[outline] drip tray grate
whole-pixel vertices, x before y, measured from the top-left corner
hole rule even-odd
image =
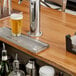
[[[36,39],[34,39],[25,35],[22,34],[20,37],[15,37],[11,35],[11,30],[9,28],[5,27],[1,27],[0,30],[0,37],[1,37],[8,40],[9,41],[10,41],[15,44],[17,44],[17,45],[22,47],[34,53],[37,53],[46,49],[50,46],[49,45]]]

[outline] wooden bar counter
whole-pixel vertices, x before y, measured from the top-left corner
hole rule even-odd
[[[35,57],[48,63],[49,64],[50,64],[72,75],[72,76],[76,76],[76,55],[73,54],[67,51],[66,52],[65,41],[65,37],[68,33],[69,34],[73,35],[74,33],[75,31],[76,33],[76,16],[75,16],[62,12],[46,7],[41,6],[40,16],[40,20],[41,30],[43,33],[43,35],[39,38],[38,39],[45,42],[49,44],[51,46],[48,49],[41,52],[37,54],[32,53],[25,49],[16,45],[9,41],[2,38],[0,38],[0,40],[5,42],[18,49],[19,49],[24,52]],[[25,35],[29,30],[29,23],[30,25],[29,21],[30,17],[29,19],[29,3],[27,1],[23,1],[21,5],[18,5],[17,2],[19,1],[13,0],[12,3],[13,8],[24,12],[24,14],[23,12],[24,16],[23,29],[22,31]],[[9,22],[9,18],[5,18],[7,19],[0,20],[0,25],[2,26],[6,26],[11,27],[10,23]]]

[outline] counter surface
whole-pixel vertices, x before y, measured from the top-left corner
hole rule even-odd
[[[67,51],[66,52],[65,41],[65,35],[69,34],[73,35],[74,33],[75,31],[76,33],[76,16],[71,15],[66,13],[51,9],[51,8],[41,6],[40,17],[40,22],[41,30],[43,33],[43,35],[39,38],[36,39],[40,39],[40,40],[45,42],[49,44],[51,46],[48,49],[41,52],[37,54],[32,53],[28,51],[23,48],[18,46],[19,45],[16,45],[9,41],[2,38],[0,38],[0,40],[5,42],[18,49],[22,50],[22,51],[35,57],[48,63],[49,64],[50,64],[60,69],[73,75],[74,76],[76,76],[76,55],[73,54]],[[19,5],[18,5],[16,0],[13,0],[12,3],[13,8],[24,12],[23,15],[24,13],[24,19],[22,32],[25,34],[29,31],[29,23],[30,25],[29,20],[29,3],[26,1],[21,3],[23,4]],[[0,25],[2,26],[6,26],[11,27],[9,22],[9,18],[5,18],[7,19],[0,20]]]

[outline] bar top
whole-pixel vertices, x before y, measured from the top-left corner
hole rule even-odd
[[[41,6],[40,17],[40,22],[41,30],[43,33],[43,34],[40,38],[36,38],[38,39],[45,42],[49,44],[51,46],[48,49],[41,52],[37,54],[35,54],[31,52],[30,52],[23,48],[18,46],[19,45],[14,44],[11,42],[0,37],[0,40],[5,42],[18,49],[22,50],[22,51],[35,57],[48,63],[49,64],[50,64],[64,71],[73,75],[74,76],[76,76],[76,55],[71,53],[67,51],[66,52],[65,41],[65,37],[68,33],[69,34],[73,35],[76,31],[76,16],[71,15],[66,13],[51,9],[51,8]],[[29,30],[29,23],[30,25],[29,20],[29,2],[25,1],[21,3],[23,4],[19,5],[18,5],[16,0],[13,0],[12,3],[13,8],[24,12],[23,15],[24,13],[24,19],[22,32],[26,35]],[[9,21],[9,16],[8,18],[0,20],[0,26],[4,26],[11,27]]]

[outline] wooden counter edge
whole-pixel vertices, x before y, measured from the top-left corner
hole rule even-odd
[[[47,60],[41,57],[36,54],[31,52],[26,49],[19,46],[5,39],[0,37],[0,41],[1,41],[15,48],[20,50],[21,51],[25,53],[38,59],[42,61],[47,63],[48,64],[53,66],[67,73],[73,75],[71,76],[75,76],[76,74],[76,73],[72,72],[69,70],[59,65],[54,62]],[[48,50],[48,49],[47,48],[47,50]],[[44,49],[44,51],[45,51],[45,50]]]

